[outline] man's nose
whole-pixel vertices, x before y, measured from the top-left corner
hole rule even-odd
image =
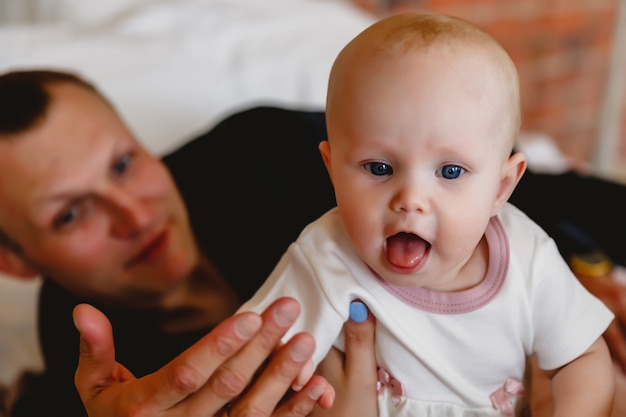
[[[111,218],[111,233],[115,236],[121,238],[131,238],[140,234],[150,224],[152,217],[149,205],[146,201],[123,190],[116,189],[111,192],[107,200],[107,204]]]

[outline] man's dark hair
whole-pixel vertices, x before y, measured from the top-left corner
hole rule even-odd
[[[48,70],[22,70],[10,72],[0,75],[0,135],[10,135],[20,133],[34,127],[42,118],[45,114],[50,101],[50,95],[47,89],[51,84],[60,83],[68,83],[82,87],[99,94],[95,87],[75,74],[60,71]]]
[[[34,127],[43,119],[50,103],[50,95],[47,88],[52,84],[61,83],[72,84],[94,92],[101,96],[95,87],[78,76],[68,72],[49,70],[19,70],[5,73],[0,76],[0,139],[4,136],[6,137],[25,132]],[[0,245],[8,248],[18,253],[21,251],[20,246],[0,228]]]

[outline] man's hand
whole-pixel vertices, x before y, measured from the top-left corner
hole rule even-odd
[[[89,305],[78,305],[74,311],[74,321],[81,335],[81,348],[75,383],[87,411],[91,417],[125,416],[202,416],[227,415],[231,417],[252,412],[257,416],[302,417],[309,415],[316,403],[325,408],[331,407],[335,392],[324,378],[317,376],[310,379],[299,392],[284,396],[312,355],[315,344],[312,336],[302,333],[295,336],[288,342],[280,347],[280,339],[299,315],[299,305],[295,300],[284,298],[275,302],[260,316],[253,313],[243,313],[225,320],[210,333],[158,371],[141,378],[136,378],[122,365],[115,362],[114,347],[111,325],[103,314]]]
[[[593,277],[577,274],[578,279],[591,293],[597,297],[615,314],[615,318],[603,335],[614,360],[626,373],[626,286],[615,281],[610,275],[597,277]]]
[[[350,319],[344,324],[345,346],[345,353],[333,348],[318,367],[317,373],[325,377],[335,388],[337,394],[335,404],[327,411],[317,406],[312,415],[314,417],[342,417],[347,416],[376,417],[378,413],[376,383],[377,385],[377,369],[374,344],[375,336],[375,320],[362,302],[352,302]]]

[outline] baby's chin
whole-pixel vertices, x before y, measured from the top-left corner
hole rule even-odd
[[[409,274],[405,272],[401,273],[398,273],[393,270],[387,265],[378,265],[375,269],[370,266],[370,268],[376,277],[381,281],[393,286],[407,288],[423,288],[427,283],[423,274],[419,274],[415,273]]]

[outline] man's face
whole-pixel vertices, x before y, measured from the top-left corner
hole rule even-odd
[[[161,297],[181,283],[198,263],[198,250],[191,232],[184,204],[166,167],[139,144],[110,106],[94,93],[74,85],[58,83],[50,86],[51,102],[45,118],[34,128],[14,138],[1,138],[0,144],[0,228],[21,247],[20,260],[41,273],[51,277],[68,290],[78,295],[138,306],[154,306]]]

